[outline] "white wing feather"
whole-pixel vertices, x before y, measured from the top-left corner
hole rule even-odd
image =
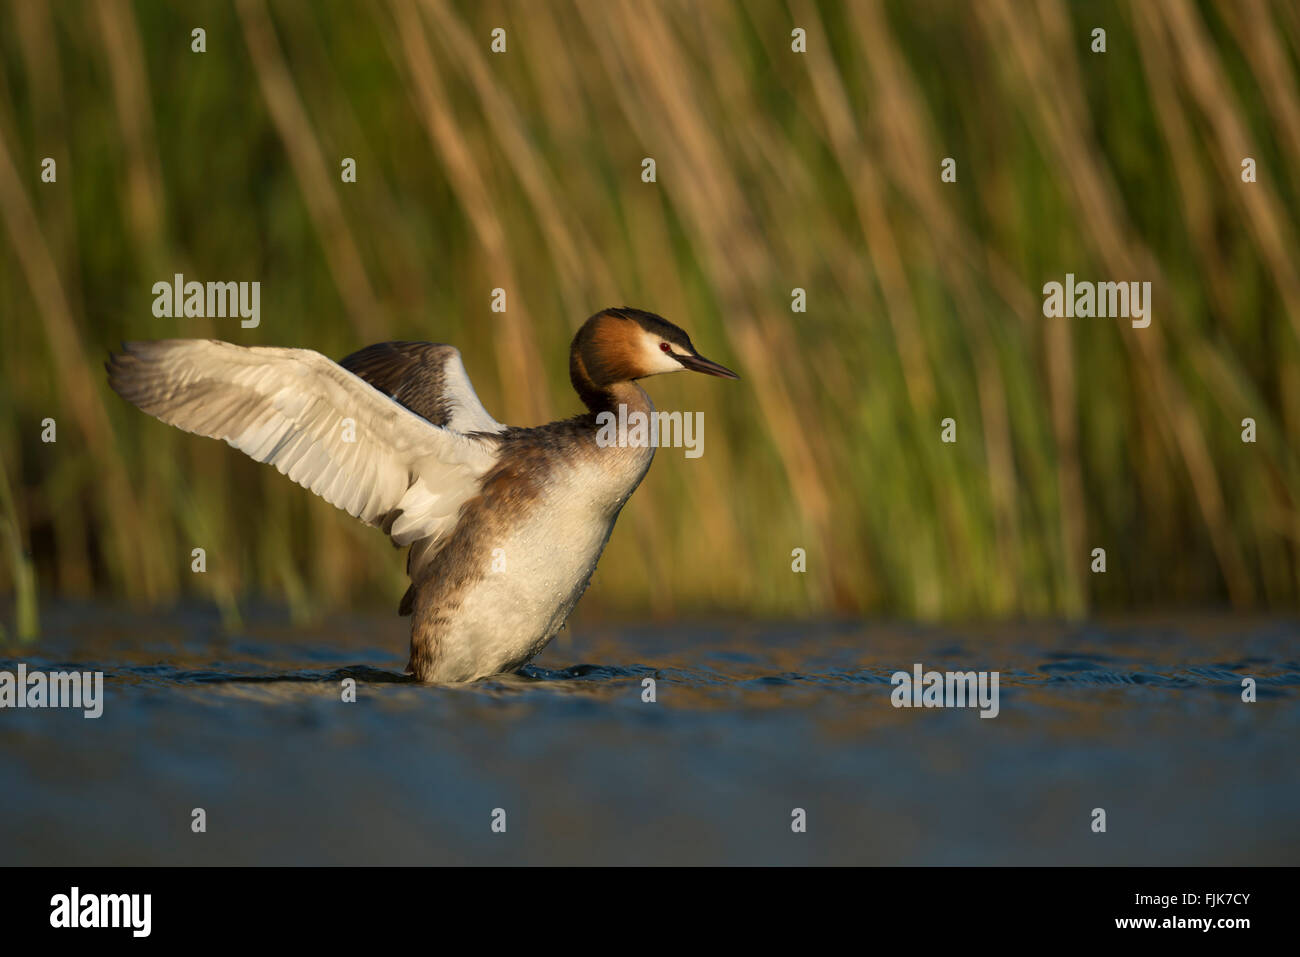
[[[461,505],[478,492],[479,479],[496,461],[495,443],[431,424],[326,357],[312,350],[240,346],[216,340],[180,339],[124,344],[125,352],[109,359],[110,383],[119,394],[148,413],[183,430],[223,440],[257,460],[274,465],[284,475],[370,525],[391,522],[390,535],[399,546],[424,538],[441,539],[454,528]],[[462,365],[458,371],[470,396],[474,395]]]

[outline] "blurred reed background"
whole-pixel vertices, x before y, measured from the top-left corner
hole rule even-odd
[[[99,363],[120,339],[196,336],[312,348],[337,358],[368,342],[403,337],[457,343],[485,405],[501,420],[523,425],[578,411],[567,382],[566,344],[586,315],[615,303],[652,309],[683,325],[705,353],[741,371],[740,384],[674,377],[650,384],[658,407],[705,411],[705,456],[664,450],[622,518],[581,614],[661,615],[729,611],[758,616],[850,612],[926,618],[1075,614],[1176,604],[1294,607],[1300,591],[1297,191],[1300,187],[1300,6],[1290,2],[754,2],[424,2],[10,3],[0,28],[0,371],[0,580],[20,618],[35,619],[35,596],[124,596],[147,604],[187,594],[215,598],[232,619],[247,595],[285,596],[299,616],[354,604],[396,605],[403,566],[384,538],[224,445],[161,426],[109,392]],[[1069,272],[1082,279],[1152,281],[1155,321],[1144,331],[1110,319],[1044,319],[1041,286]],[[151,285],[179,271],[189,279],[262,281],[262,322],[153,318]],[[1108,574],[1089,573],[1091,548],[1107,548]],[[208,574],[190,574],[193,546],[208,549]],[[958,420],[958,444],[938,442],[943,417]],[[341,158],[357,159],[358,183],[340,183]],[[508,53],[489,52],[492,28],[507,29]],[[39,182],[44,156],[57,160],[58,184]],[[942,158],[957,159],[958,183],[940,183]],[[792,548],[808,549],[808,573],[791,573]],[[1090,53],[1092,28],[1106,28],[1108,53]],[[507,289],[508,312],[489,311],[492,288]],[[57,444],[39,440],[44,417],[58,420]],[[791,52],[792,28],[807,30],[808,54]],[[1245,416],[1258,421],[1258,444],[1240,441]],[[1240,182],[1245,156],[1258,161],[1259,182]],[[807,314],[791,313],[792,288],[807,290]],[[207,30],[207,53],[190,52],[192,28]],[[645,156],[657,160],[658,183],[640,181]]]

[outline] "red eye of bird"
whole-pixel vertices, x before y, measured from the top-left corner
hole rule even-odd
[[[663,340],[660,347],[663,352],[667,353],[671,353],[671,347],[669,343]]]

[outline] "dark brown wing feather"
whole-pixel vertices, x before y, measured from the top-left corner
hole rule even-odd
[[[448,345],[423,342],[397,342],[375,343],[340,360],[340,365],[435,425],[448,426],[456,408],[445,391],[444,365],[449,357],[458,357],[458,350]]]

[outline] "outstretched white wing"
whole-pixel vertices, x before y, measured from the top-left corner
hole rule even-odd
[[[431,423],[323,355],[303,349],[240,346],[216,340],[178,339],[128,343],[107,362],[110,385],[124,398],[163,421],[190,432],[221,439],[259,461],[269,463],[301,485],[368,524],[384,526],[398,546],[429,537],[436,543],[454,528],[461,505],[478,492],[479,479],[496,461],[496,445],[490,438],[470,436]]]

